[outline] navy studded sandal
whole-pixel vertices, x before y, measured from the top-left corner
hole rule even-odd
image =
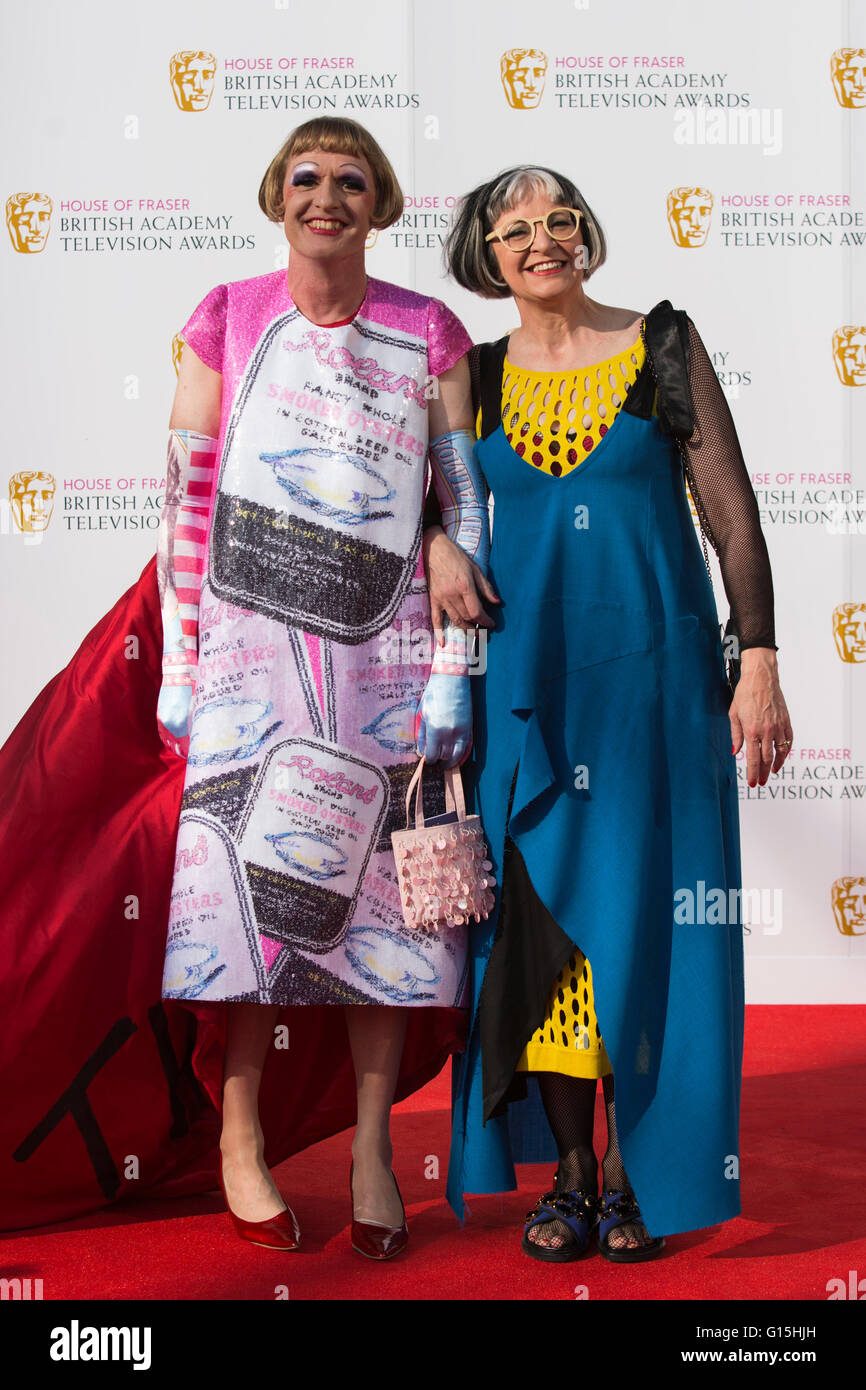
[[[656,1257],[665,1246],[664,1237],[651,1238],[648,1242],[634,1247],[610,1245],[608,1238],[612,1231],[630,1222],[644,1224],[639,1206],[632,1192],[604,1190],[598,1212],[598,1240],[599,1252],[610,1261],[628,1263],[645,1261]]]
[[[542,1195],[533,1209],[526,1216],[521,1248],[530,1257],[544,1262],[563,1263],[578,1259],[586,1252],[597,1218],[599,1202],[597,1197],[581,1189],[558,1193],[551,1191]],[[529,1233],[534,1227],[557,1219],[570,1229],[574,1238],[560,1247],[546,1247],[530,1239]]]

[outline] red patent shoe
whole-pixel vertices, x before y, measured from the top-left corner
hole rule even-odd
[[[354,1209],[351,1230],[351,1240],[353,1249],[368,1258],[379,1260],[391,1258],[404,1250],[408,1242],[408,1231],[402,1197],[396,1177],[392,1171],[392,1175],[403,1210],[403,1221],[399,1227],[390,1227],[368,1221],[354,1219]],[[350,1197],[354,1202],[352,1183],[354,1162],[350,1168]]]
[[[275,1216],[259,1222],[246,1221],[238,1217],[230,1208],[222,1175],[222,1156],[220,1151],[218,1159],[218,1179],[230,1218],[238,1235],[249,1242],[269,1248],[290,1251],[297,1249],[300,1244],[300,1230],[293,1211],[288,1206]]]

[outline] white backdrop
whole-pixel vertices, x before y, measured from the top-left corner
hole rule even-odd
[[[440,244],[455,198],[505,165],[533,161],[555,166],[577,181],[609,235],[608,263],[591,283],[594,298],[643,311],[665,296],[691,312],[728,393],[761,511],[774,572],[780,674],[794,728],[793,754],[765,788],[748,789],[742,757],[739,783],[745,887],[762,892],[746,941],[748,999],[769,1002],[857,1002],[866,997],[866,345],[866,1],[728,0],[723,8],[706,0],[493,0],[377,1],[156,0],[144,7],[97,0],[14,6],[5,0],[2,66],[8,126],[2,165],[8,229],[3,253],[7,451],[1,500],[6,666],[0,721],[4,738],[90,628],[137,576],[155,549],[169,412],[176,380],[171,340],[212,285],[268,272],[285,263],[285,237],[259,211],[255,195],[265,166],[292,127],[315,114],[345,114],[366,123],[391,157],[407,195],[407,214],[368,251],[369,273],[446,299],[478,340],[494,338],[516,321],[512,305],[476,300],[443,278]],[[169,63],[177,54],[184,79],[173,91]],[[720,618],[729,610],[714,563]],[[834,334],[844,327],[846,349],[834,354]]]

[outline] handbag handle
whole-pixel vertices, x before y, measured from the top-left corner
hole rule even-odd
[[[446,810],[455,813],[459,822],[466,820],[465,801],[459,767],[444,770]],[[425,756],[421,755],[417,766],[408,786],[405,799],[406,811],[406,828],[409,829],[410,815],[410,802],[413,790],[415,791],[415,828],[421,828],[425,826],[422,795],[422,778]]]

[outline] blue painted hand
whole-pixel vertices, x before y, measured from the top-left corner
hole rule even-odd
[[[441,762],[444,767],[455,767],[466,760],[472,747],[472,706],[469,676],[433,672],[429,679],[416,714],[416,749],[430,763]]]
[[[157,718],[169,733],[181,740],[189,735],[189,721],[193,691],[191,685],[163,685],[160,689],[157,708]]]

